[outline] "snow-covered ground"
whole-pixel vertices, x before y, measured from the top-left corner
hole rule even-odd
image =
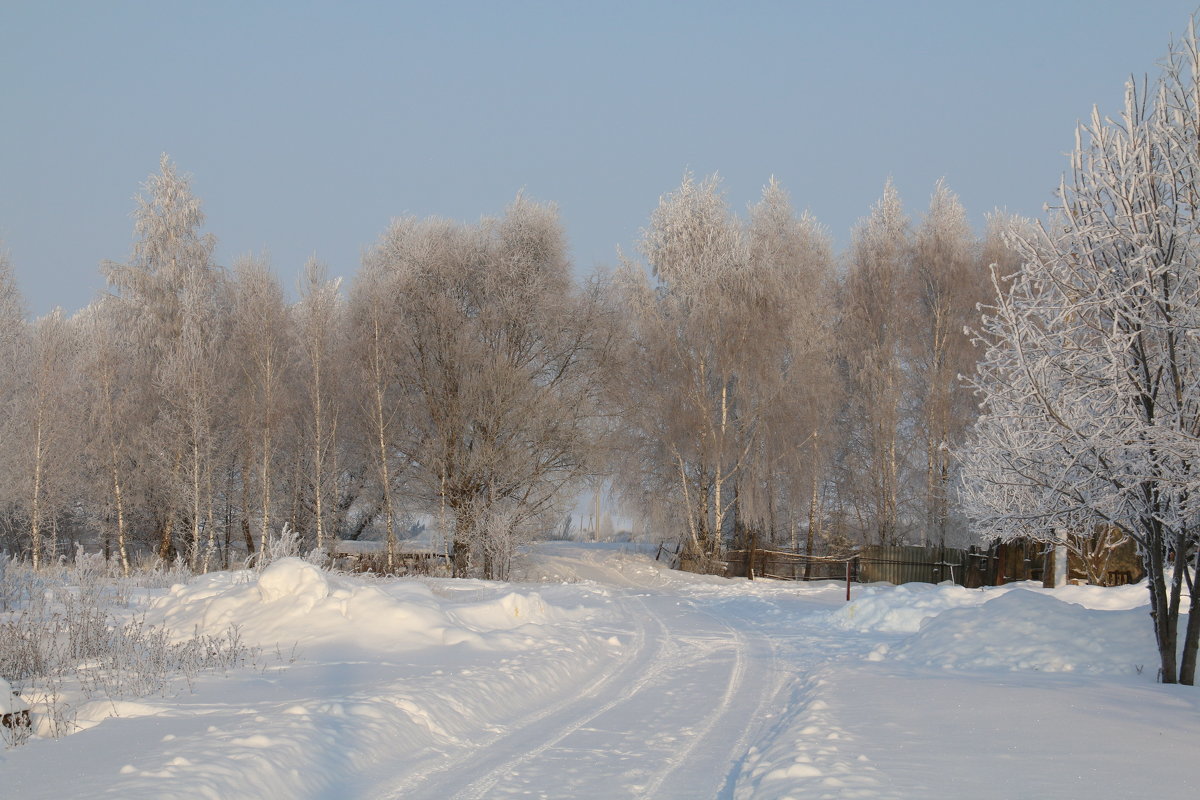
[[[240,798],[848,798],[1116,798],[1194,794],[1200,787],[1195,758],[1200,740],[1200,689],[1158,685],[1144,588],[1043,590],[1027,584],[984,590],[924,585],[855,587],[849,604],[842,585],[733,581],[667,571],[650,559],[616,545],[544,544],[524,559],[522,583],[437,580],[374,581],[330,575],[293,558],[263,571],[213,574],[150,596],[146,617],[185,638],[199,631],[223,636],[234,623],[243,641],[263,648],[252,667],[178,686],[169,696],[84,704],[77,711],[78,732],[57,741],[42,738],[0,753],[0,797]]]

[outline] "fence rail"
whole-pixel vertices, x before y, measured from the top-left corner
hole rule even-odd
[[[725,559],[727,576],[750,576],[789,580],[849,580],[853,582],[867,582],[884,581],[892,583],[921,582],[937,583],[949,580],[961,585],[980,585],[981,577],[977,554],[962,549],[912,546],[867,546],[853,553],[840,556],[812,556],[801,553],[763,549],[729,551]]]
[[[859,551],[859,581],[864,582],[884,581],[896,584],[911,582],[939,583],[948,580],[961,584],[966,580],[968,555],[967,551],[953,548],[909,546],[868,546]]]

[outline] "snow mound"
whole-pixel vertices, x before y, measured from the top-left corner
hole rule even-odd
[[[923,622],[950,609],[977,606],[991,598],[978,590],[967,589],[960,586],[912,583],[896,586],[865,587],[860,596],[829,615],[828,622],[836,628],[861,632],[914,633],[920,629]]]
[[[1144,583],[1118,587],[1104,587],[1085,585],[1048,589],[1035,582],[1021,582],[998,587],[971,589],[949,583],[937,584],[912,583],[894,586],[886,584],[863,587],[857,597],[823,618],[831,627],[858,632],[915,633],[921,629],[924,622],[949,610],[982,606],[1012,592],[1022,592],[1053,599],[1057,602],[1075,604],[1086,609],[1109,610],[1130,610],[1145,607],[1147,603],[1147,591]]]
[[[545,621],[551,614],[541,595],[525,593],[509,592],[494,599],[457,606],[450,611],[453,618],[475,629],[509,629],[528,623]]]
[[[997,594],[979,608],[964,607],[945,610],[925,622],[917,634],[892,648],[892,657],[926,666],[948,669],[1065,672],[1089,674],[1132,674],[1137,665],[1155,667],[1157,660],[1153,632],[1145,609],[1112,611],[1090,609],[1033,591],[1018,589]]]
[[[512,646],[512,642],[499,640],[506,632],[526,624],[535,624],[560,615],[537,593],[519,594],[497,588],[475,588],[465,600],[455,601],[455,593],[438,597],[424,582],[402,579],[372,581],[327,573],[298,558],[281,559],[256,575],[248,571],[211,573],[175,587],[153,603],[147,613],[147,622],[163,625],[180,640],[199,634],[224,637],[235,626],[242,641],[253,646],[298,645],[306,652],[313,645],[355,646],[372,651],[400,651],[460,644],[486,649],[493,645]]]
[[[1128,610],[1148,606],[1148,591],[1146,581],[1114,587],[1105,587],[1090,585],[1070,585],[1054,589],[1035,588],[1034,591],[1048,594],[1061,601],[1074,603],[1089,609],[1120,610]]]
[[[322,572],[316,566],[297,558],[284,558],[270,565],[261,573],[257,581],[257,586],[263,602],[272,602],[287,598],[311,608],[329,595],[329,585]]]

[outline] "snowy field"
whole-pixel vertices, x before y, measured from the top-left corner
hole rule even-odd
[[[261,648],[251,665],[136,700],[78,702],[75,734],[0,751],[0,796],[17,798],[509,798],[1116,798],[1194,795],[1200,786],[1195,760],[1200,733],[1200,689],[1155,683],[1156,656],[1142,587],[1045,589],[1029,584],[974,591],[952,586],[856,586],[847,605],[843,585],[734,581],[673,572],[618,545],[543,544],[519,565],[525,580],[509,584],[431,579],[379,581],[329,575],[295,559],[278,562],[262,573],[216,573],[143,596],[146,619],[187,638],[199,631],[223,636],[235,622],[243,642]]]

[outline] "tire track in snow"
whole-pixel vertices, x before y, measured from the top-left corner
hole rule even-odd
[[[689,797],[730,796],[738,770],[761,724],[769,717],[768,710],[789,679],[778,665],[778,647],[770,637],[760,634],[751,638],[736,625],[705,609],[694,609],[712,619],[728,632],[735,642],[736,659],[719,706],[707,718],[702,728],[683,751],[644,788],[641,797],[654,798],[665,796],[663,788],[670,781],[670,796]],[[750,680],[748,674],[750,665],[760,665],[756,673],[760,680]],[[741,732],[729,743],[726,733],[731,726]]]
[[[627,615],[636,625],[634,638],[627,650],[630,655],[604,675],[594,681],[583,691],[524,717],[473,747],[436,764],[413,764],[406,779],[392,786],[381,796],[387,800],[407,800],[427,797],[431,800],[443,800],[447,797],[468,797],[481,795],[461,794],[481,782],[492,786],[510,769],[553,745],[549,742],[530,747],[524,740],[544,740],[541,730],[548,726],[563,733],[554,739],[560,740],[656,677],[661,670],[661,654],[669,639],[663,636],[650,637],[647,621],[651,619],[659,634],[666,633],[661,621],[648,613]],[[596,708],[594,704],[610,691],[610,687],[627,681],[631,685],[616,698]],[[510,758],[513,751],[526,752],[525,756]]]
[[[726,718],[733,709],[734,698],[742,691],[745,682],[747,646],[745,636],[722,620],[717,620],[734,636],[735,646],[735,661],[723,694],[717,709],[706,717],[702,727],[693,737],[677,758],[671,760],[655,779],[648,783],[642,790],[642,796],[648,798],[658,797],[663,783],[671,776],[675,774],[690,760],[700,744],[713,732],[718,722]],[[717,619],[713,614],[702,612],[713,618]]]
[[[654,623],[663,636],[653,652],[654,656],[649,662],[649,669],[615,697],[599,706],[584,713],[548,734],[535,733],[541,742],[526,749],[520,755],[508,758],[501,763],[490,767],[486,773],[474,779],[469,785],[451,796],[455,800],[481,800],[488,797],[497,784],[521,766],[532,761],[599,717],[634,698],[648,686],[660,677],[664,670],[665,662],[662,655],[674,641],[666,627],[657,617],[653,617]],[[649,613],[644,602],[634,596],[645,613],[639,616],[644,619]],[[445,797],[444,788],[439,787],[441,797]],[[643,624],[640,629],[644,634],[645,628]]]
[[[456,792],[442,785],[442,796],[471,800],[508,795],[555,797],[713,797],[730,783],[729,772],[743,760],[749,739],[784,681],[777,671],[775,647],[763,635],[752,639],[714,613],[667,593],[653,596],[663,610],[654,611],[638,597],[639,609],[629,609],[653,619],[664,638],[645,674],[607,702],[552,730],[534,731],[522,749],[478,771]],[[711,691],[723,682],[724,686],[714,705]],[[672,634],[673,622],[688,634]],[[696,615],[702,615],[706,624],[696,625]]]
[[[410,763],[404,783],[394,786],[383,797],[476,800],[507,797],[578,798],[742,798],[748,784],[761,785],[761,773],[752,779],[745,772],[764,765],[756,746],[780,725],[784,691],[812,667],[813,658],[792,658],[812,646],[807,635],[792,643],[775,641],[781,631],[757,618],[757,608],[726,604],[720,595],[689,597],[668,586],[650,585],[628,573],[620,576],[629,590],[613,590],[621,620],[631,623],[635,636],[626,658],[583,692],[497,732],[478,744],[433,763]],[[711,598],[722,607],[707,607]]]

